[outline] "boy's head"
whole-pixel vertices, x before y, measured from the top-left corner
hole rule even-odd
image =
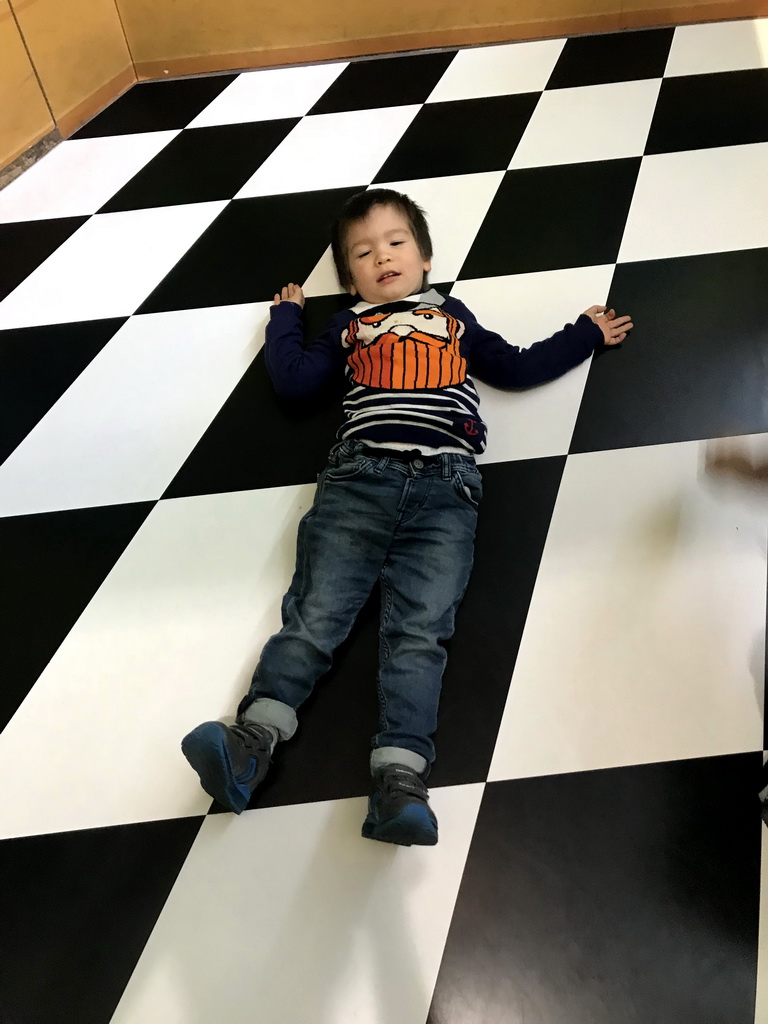
[[[358,295],[367,302],[377,304],[394,301],[425,290],[427,286],[427,272],[431,270],[432,244],[423,210],[407,196],[389,189],[373,189],[353,195],[343,207],[332,228],[332,252],[340,285],[354,295]]]

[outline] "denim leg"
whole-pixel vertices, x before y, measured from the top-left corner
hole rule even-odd
[[[358,613],[376,583],[391,539],[392,517],[382,505],[379,480],[371,460],[342,458],[339,465],[328,467],[320,477],[313,507],[303,518],[298,529],[296,566],[291,585],[282,602],[282,629],[268,640],[264,647],[249,690],[237,712],[246,720],[274,726],[282,739],[289,739],[296,727],[295,711],[311,693],[317,681],[331,666],[333,653],[348,635]]]
[[[445,643],[453,633],[455,614],[465,592],[472,568],[477,511],[482,491],[481,476],[474,466],[453,474],[450,480],[434,475],[428,497],[413,511],[406,504],[380,576],[382,596],[379,675],[380,732],[374,739],[372,766],[399,761],[422,772],[434,761],[435,753],[432,737],[437,725],[437,714],[442,678],[447,658]],[[397,755],[403,747],[409,755]]]

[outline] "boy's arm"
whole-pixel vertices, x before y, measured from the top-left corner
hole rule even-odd
[[[266,366],[275,389],[281,397],[293,399],[308,398],[321,392],[343,372],[344,358],[338,333],[332,320],[322,333],[305,349],[301,305],[291,301],[283,301],[270,307],[270,320],[266,329],[265,356]]]
[[[526,388],[556,379],[588,358],[604,340],[603,331],[588,315],[582,313],[573,324],[569,324],[549,338],[536,343],[529,348],[522,348],[509,344],[501,336],[482,327],[468,308],[457,299],[451,297],[450,305],[446,302],[445,309],[465,323],[470,372],[479,379],[495,387],[513,389]]]

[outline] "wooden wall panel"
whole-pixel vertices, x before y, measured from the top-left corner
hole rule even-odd
[[[433,47],[454,46],[609,31],[628,28],[764,15],[768,10],[768,0],[608,0],[473,0],[394,0],[376,5],[358,0],[291,0],[226,0],[117,0],[139,79],[222,70],[336,59],[352,56]]]
[[[624,0],[620,17],[620,28],[642,28],[654,25],[688,24],[710,21],[721,21],[768,16],[768,0],[695,0]]]
[[[509,31],[514,25],[535,24],[541,26],[558,19],[575,19],[587,32],[615,28],[621,0],[519,0],[478,0],[470,4],[463,0],[392,0],[385,4],[362,3],[358,0],[335,0],[331,3],[312,0],[230,0],[225,4],[211,0],[117,0],[140,78],[150,69],[162,75],[164,61],[171,73],[180,73],[178,61],[196,57],[199,70],[326,59],[376,52],[492,41],[499,38],[513,38]],[[546,28],[539,27],[536,34],[547,35]]]
[[[8,0],[0,0],[0,106],[0,168],[5,166],[55,127],[17,27],[9,7]]]
[[[10,0],[50,107],[62,134],[67,135],[135,81],[131,57],[114,0]]]

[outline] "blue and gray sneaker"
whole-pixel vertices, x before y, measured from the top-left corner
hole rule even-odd
[[[437,820],[428,803],[428,792],[424,783],[414,770],[398,764],[390,764],[377,769],[373,775],[375,789],[369,800],[369,811],[362,828],[362,837],[405,846],[418,845],[431,846],[438,842]]]
[[[271,730],[263,726],[239,723],[229,727],[218,720],[202,723],[183,738],[181,745],[182,752],[199,776],[203,789],[220,804],[239,815],[246,807],[252,793],[265,776],[269,767],[273,740]]]

